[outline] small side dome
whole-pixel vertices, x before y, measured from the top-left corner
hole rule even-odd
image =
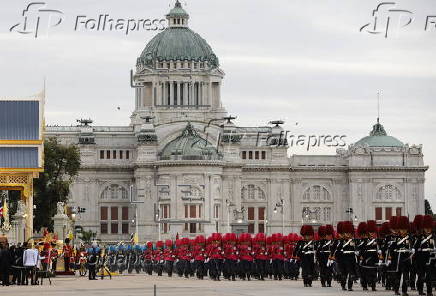
[[[356,141],[355,146],[359,146],[380,147],[403,147],[404,143],[394,137],[387,135],[387,134],[383,126],[379,123],[378,119],[377,122],[373,127],[372,131],[371,131],[369,136],[363,138],[357,142]]]
[[[199,136],[197,132],[189,122],[188,124],[180,136],[166,145],[160,154],[160,159],[163,160],[217,160],[222,159],[222,155],[206,140]]]

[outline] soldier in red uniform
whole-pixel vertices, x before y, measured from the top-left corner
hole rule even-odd
[[[252,239],[250,234],[246,233],[242,233],[239,237],[239,243],[238,245],[240,265],[240,275],[243,280],[247,279],[249,282],[251,279],[252,268],[253,262],[253,254],[251,245],[252,243]]]
[[[205,252],[206,252],[205,246],[206,242],[205,236],[200,235],[195,238],[192,254],[192,255],[195,261],[195,266],[196,274],[197,278],[203,280],[204,277],[206,273],[205,264],[206,256]]]
[[[235,233],[226,233],[223,238],[224,261],[223,274],[224,278],[230,280],[235,281],[236,277],[237,270],[238,252],[236,245],[237,237]]]
[[[45,271],[49,271],[50,263],[51,263],[50,248],[50,244],[48,243],[44,243],[43,249],[40,255],[42,259],[41,264],[42,262],[42,270]]]
[[[215,281],[220,281],[220,277],[222,269],[223,253],[222,247],[221,245],[222,241],[222,237],[220,233],[213,233],[210,238],[211,242],[207,249],[207,254],[210,261],[209,262],[209,273],[211,278]]]
[[[169,277],[172,277],[174,261],[176,256],[175,256],[173,248],[173,244],[172,240],[166,240],[165,243],[165,248],[163,252],[163,256],[165,261],[165,269]]]
[[[260,280],[264,280],[267,274],[266,273],[266,266],[268,259],[267,250],[265,245],[266,241],[266,237],[264,233],[258,233],[255,237],[253,241],[253,245],[254,261],[256,268],[257,275],[259,279]]]
[[[70,259],[73,253],[72,251],[72,247],[69,245],[70,241],[69,237],[68,239],[67,237],[64,242],[65,242],[63,246],[64,267],[66,272],[68,272],[70,269]]]
[[[164,243],[161,241],[157,241],[156,244],[156,250],[153,251],[153,260],[156,272],[157,272],[158,276],[162,276],[163,269],[164,263],[164,258],[163,253]]]
[[[152,275],[153,267],[153,243],[151,242],[147,242],[146,247],[146,248],[143,255],[145,263],[145,270],[147,274]]]
[[[272,235],[272,240],[271,255],[274,278],[276,280],[282,280],[283,272],[283,263],[284,257],[283,252],[284,254],[283,243],[283,237],[281,233],[277,233]]]
[[[51,245],[51,250],[50,255],[52,264],[51,265],[51,270],[53,274],[56,272],[57,265],[57,261],[59,254],[58,255],[58,250],[56,248],[56,242],[52,242]]]
[[[180,261],[179,264],[180,267],[179,272],[179,277],[181,274],[185,276],[185,278],[189,278],[189,276],[191,273],[190,262],[192,258],[192,256],[190,248],[190,242],[189,238],[183,238],[180,240],[181,244],[181,245],[178,249],[178,250],[177,254]]]

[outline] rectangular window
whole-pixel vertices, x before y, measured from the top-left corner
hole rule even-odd
[[[100,220],[108,220],[108,207],[101,207],[101,215]]]
[[[261,156],[262,154],[262,160],[265,160],[266,158],[266,151],[262,151]]]
[[[264,223],[259,223],[258,226],[259,229],[258,230],[259,233],[265,233],[265,230]]]
[[[190,223],[189,228],[189,232],[192,233],[196,233],[197,231],[197,224],[195,223]]]
[[[220,206],[218,205],[214,205],[214,213],[213,217],[214,219],[218,219],[219,217],[219,210]]]
[[[123,150],[120,150],[119,153],[119,159],[123,159]]]
[[[111,223],[111,234],[118,234],[118,223]]]
[[[127,207],[122,207],[122,220],[129,220],[129,208]]]
[[[392,208],[385,208],[385,219],[388,220],[392,217]]]
[[[246,159],[247,157],[247,152],[246,151],[242,151],[242,159]]]
[[[251,151],[249,151],[249,159],[253,159],[253,152]]]
[[[253,234],[254,234],[255,230],[255,224],[253,223],[249,223],[248,228],[248,233]]]
[[[122,226],[122,234],[129,234],[129,223],[123,223]]]
[[[166,204],[162,204],[161,207],[161,214],[163,219],[166,219],[170,218],[170,205]]]
[[[117,151],[115,150],[113,150],[113,159],[116,159],[117,157]]]
[[[166,234],[169,232],[169,225],[167,223],[163,223],[162,225],[163,227],[162,226],[162,231],[165,235]]]
[[[196,207],[195,205],[191,205],[190,208],[190,218],[197,218],[196,213]]]
[[[255,219],[254,216],[255,210],[254,212],[255,208],[253,207],[249,207],[248,210],[248,220],[253,221]]]
[[[110,150],[107,150],[106,153],[106,158],[109,159],[111,158],[111,154]]]
[[[396,216],[401,216],[402,214],[402,209],[403,208],[399,207],[397,208],[396,209]]]
[[[108,224],[106,223],[101,223],[100,227],[101,227],[100,229],[100,233],[103,234],[107,234],[108,232]]]
[[[379,220],[377,221],[383,220],[382,213],[382,208],[380,207],[376,207],[375,210],[375,220]]]
[[[261,207],[259,208],[258,209],[258,220],[265,220],[265,207]]]
[[[184,231],[188,231],[189,227],[189,223],[185,223],[184,226]]]
[[[126,152],[126,159],[129,159],[130,157],[130,152],[128,149]]]
[[[118,220],[118,207],[111,207],[111,220]]]
[[[100,150],[100,159],[104,159],[104,150]]]
[[[198,214],[197,218],[201,218],[202,206],[203,205],[198,205]]]
[[[259,157],[259,151],[255,151],[255,159],[257,159],[258,161]]]
[[[189,206],[187,205],[185,205],[185,218],[189,218]]]

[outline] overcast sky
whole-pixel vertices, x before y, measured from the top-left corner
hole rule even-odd
[[[424,145],[425,163],[431,167],[426,176],[426,196],[436,208],[436,153],[435,144],[436,118],[434,114],[436,103],[436,26],[430,23],[425,31],[427,16],[436,16],[436,0],[397,1],[394,8],[412,12],[390,12],[391,20],[388,35],[367,33],[374,27],[368,26],[360,32],[361,27],[374,21],[371,13],[381,1],[341,0],[188,0],[182,2],[191,17],[189,26],[207,40],[220,60],[221,67],[226,73],[222,91],[223,103],[230,114],[238,116],[237,125],[266,125],[270,120],[281,119],[286,120],[286,127],[293,135],[346,135],[347,144],[354,142],[368,134],[377,117],[377,92],[381,90],[381,121],[388,133],[407,143]],[[134,106],[134,93],[129,84],[129,71],[134,68],[138,56],[156,32],[142,30],[126,33],[119,31],[100,31],[74,30],[77,16],[87,19],[97,18],[102,13],[116,19],[161,19],[175,2],[164,0],[125,0],[121,1],[59,0],[45,1],[47,9],[62,11],[62,22],[54,27],[58,14],[52,11],[51,26],[47,31],[44,21],[47,12],[41,12],[40,35],[17,33],[23,27],[19,25],[10,32],[12,26],[23,23],[22,12],[31,1],[3,0],[0,15],[0,96],[20,97],[37,93],[42,89],[44,76],[47,80],[46,124],[72,125],[77,118],[91,117],[97,125],[127,125]],[[290,153],[334,154],[336,149],[318,149],[307,152],[303,149],[290,148]],[[380,22],[375,31],[384,31],[385,26]],[[386,19],[388,12],[380,12],[380,19]],[[405,26],[411,16],[413,22]]]

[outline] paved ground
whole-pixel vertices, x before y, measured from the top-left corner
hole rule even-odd
[[[327,295],[338,296],[342,295],[347,296],[373,295],[382,296],[393,296],[392,292],[387,292],[379,288],[380,291],[374,292],[364,292],[358,287],[352,292],[348,292],[341,291],[337,284],[331,288],[321,288],[319,282],[315,282],[313,288],[302,288],[302,281],[276,281],[268,280],[264,282],[254,280],[249,282],[245,281],[240,281],[231,282],[227,281],[215,282],[206,279],[202,281],[194,279],[174,278],[151,276],[142,275],[129,275],[112,277],[112,280],[107,279],[103,280],[89,281],[85,278],[75,277],[59,277],[52,280],[52,287],[45,282],[43,286],[22,286],[0,287],[0,295],[15,296],[26,296],[30,295],[41,296],[75,295],[82,296],[94,295],[115,296],[153,296],[153,288],[155,284],[157,288],[157,292],[156,296],[210,296],[220,295],[237,296],[288,296],[297,295],[308,296]],[[409,294],[413,296],[418,294],[416,292]]]

